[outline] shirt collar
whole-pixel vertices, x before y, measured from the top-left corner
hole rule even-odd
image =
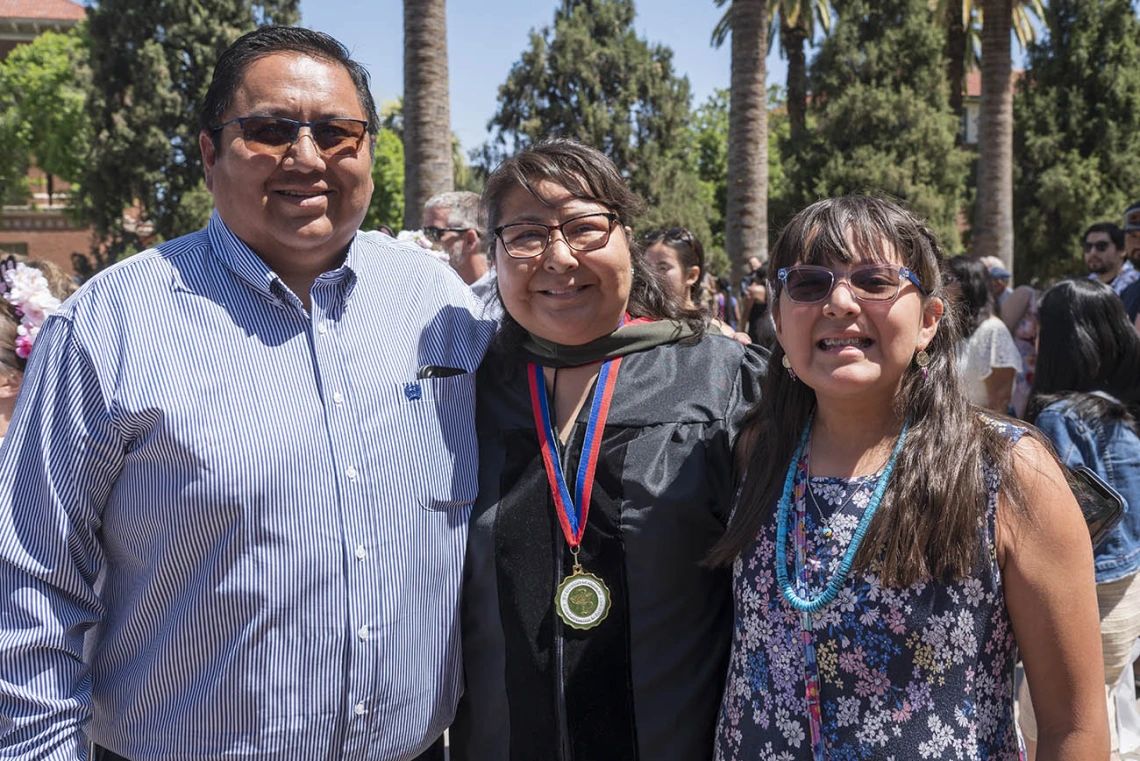
[[[290,291],[283,280],[243,241],[227,226],[215,208],[206,227],[211,249],[220,262],[237,277],[258,292],[272,299],[277,299]],[[354,235],[347,252],[344,263],[337,269],[325,272],[317,280],[343,282],[345,287],[345,298],[351,291],[357,278],[362,260],[359,251],[359,235]]]

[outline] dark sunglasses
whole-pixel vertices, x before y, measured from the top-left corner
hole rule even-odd
[[[1130,231],[1140,229],[1140,209],[1128,212],[1125,216],[1125,225],[1126,231]]]
[[[1110,241],[1099,241],[1093,242],[1085,241],[1083,244],[1083,252],[1088,253],[1094,248],[1099,252],[1103,252],[1107,251],[1110,245]]]
[[[927,293],[916,274],[907,268],[883,264],[866,264],[852,267],[843,275],[839,275],[829,268],[810,265],[800,265],[779,269],[778,274],[779,282],[791,301],[798,303],[817,303],[829,297],[838,282],[846,281],[854,298],[866,302],[891,302],[897,298],[901,290],[903,279],[909,280],[925,297]]]
[[[443,233],[448,232],[462,233],[471,228],[460,228],[442,227],[426,226],[421,229],[425,237],[432,242],[440,242]]]
[[[312,141],[323,158],[358,153],[369,125],[367,121],[345,118],[326,119],[313,122],[302,122],[281,117],[253,116],[232,119],[214,128],[213,132],[220,132],[230,125],[237,124],[243,141],[248,149],[262,155],[283,156],[300,138],[300,130],[304,127],[309,128]]]

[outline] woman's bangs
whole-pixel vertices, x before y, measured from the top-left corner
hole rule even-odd
[[[889,253],[893,247],[888,237],[876,227],[857,224],[855,220],[843,220],[846,224],[838,224],[839,220],[831,219],[817,227],[809,237],[800,263],[828,267],[837,265],[894,263]]]

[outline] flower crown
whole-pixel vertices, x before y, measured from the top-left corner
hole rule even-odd
[[[10,306],[18,322],[16,342],[16,355],[25,360],[29,357],[40,328],[50,314],[54,312],[62,303],[52,294],[47,280],[40,269],[16,261],[10,255],[0,266],[0,293]]]

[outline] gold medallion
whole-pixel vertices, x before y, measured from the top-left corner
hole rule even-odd
[[[607,617],[611,604],[610,592],[602,579],[576,568],[574,572],[563,580],[557,588],[555,599],[557,613],[567,626],[581,630],[591,629],[601,623]]]

